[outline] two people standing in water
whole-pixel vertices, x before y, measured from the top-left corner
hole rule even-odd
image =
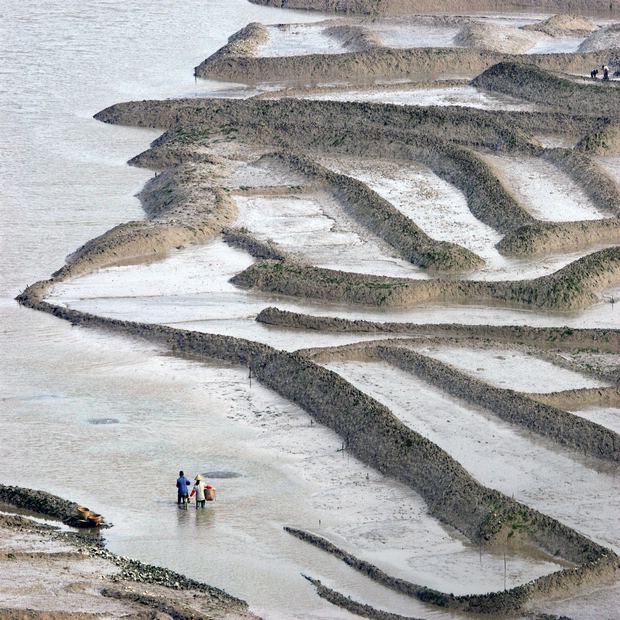
[[[205,507],[205,502],[210,501],[215,499],[215,489],[210,485],[206,485],[201,474],[196,475],[191,495],[189,491],[190,481],[181,469],[176,482],[177,492],[177,504],[182,505],[186,507],[189,503],[191,497],[196,496],[196,509]]]

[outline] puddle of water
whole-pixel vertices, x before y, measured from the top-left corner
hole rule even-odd
[[[428,278],[427,273],[393,254],[391,248],[356,223],[346,214],[342,205],[329,194],[323,192],[318,194],[298,196],[236,198],[239,211],[238,225],[247,228],[260,239],[274,241],[283,249],[316,266],[347,271],[399,277]]]
[[[532,435],[446,395],[410,374],[383,363],[343,362],[326,365],[363,391],[386,405],[403,422],[444,449],[465,467],[477,480],[551,516],[605,545],[620,550],[620,543],[616,523],[620,508],[620,478],[614,465],[596,462],[557,447],[550,442]]]
[[[535,104],[523,102],[509,96],[493,94],[481,91],[471,86],[453,86],[455,87],[432,88],[404,88],[400,90],[362,89],[352,88],[345,91],[337,91],[305,95],[304,98],[316,100],[353,101],[415,106],[461,106],[481,109],[496,110],[531,111],[535,109]]]
[[[610,216],[598,209],[590,200],[581,187],[553,164],[540,158],[512,157],[484,155],[485,159],[496,169],[527,210],[536,218],[545,221],[565,222],[572,221],[602,219]]]
[[[517,351],[502,349],[473,349],[461,347],[446,347],[434,345],[430,347],[423,347],[420,352],[457,368],[476,378],[501,388],[510,389],[522,392],[543,393],[583,388],[605,387],[605,383],[555,365],[542,359]]]

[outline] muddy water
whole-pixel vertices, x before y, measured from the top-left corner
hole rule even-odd
[[[213,83],[194,83],[192,67],[226,41],[227,36],[250,21],[299,21],[307,16],[260,8],[240,0],[151,2],[147,11],[137,5],[120,2],[41,2],[10,0],[2,5],[9,25],[0,38],[4,62],[0,97],[2,218],[0,230],[2,313],[0,376],[2,399],[0,478],[3,482],[42,488],[96,507],[116,524],[107,534],[112,550],[183,571],[242,596],[267,617],[350,617],[317,598],[299,572],[307,571],[362,598],[404,611],[398,597],[373,587],[321,553],[303,547],[280,530],[283,523],[310,527],[319,521],[309,499],[316,487],[310,488],[279,461],[256,443],[257,431],[230,423],[231,411],[257,412],[290,407],[254,385],[251,394],[243,370],[204,367],[167,357],[149,346],[101,333],[75,329],[48,316],[18,308],[11,298],[26,284],[51,273],[80,244],[120,222],[143,217],[134,196],[151,173],[125,166],[125,161],[145,148],[158,132],[112,127],[91,120],[91,115],[108,104],[125,99],[211,93]],[[176,510],[173,481],[180,466],[191,472],[219,469],[240,472],[240,478],[214,482],[221,492],[217,509],[198,514]],[[100,417],[119,422],[93,424]]]

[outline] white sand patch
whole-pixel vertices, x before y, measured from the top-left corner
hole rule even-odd
[[[620,409],[612,407],[587,407],[589,408],[572,411],[574,414],[606,427],[619,434],[620,434]]]
[[[461,347],[446,347],[434,345],[415,350],[455,367],[474,377],[497,387],[525,392],[544,393],[583,388],[592,388],[608,385],[604,382],[595,380],[575,372],[568,370],[526,353],[504,349],[473,349]]]
[[[336,91],[307,95],[302,98],[317,100],[350,101],[416,106],[458,106],[492,110],[531,111],[535,109],[535,105],[504,95],[493,94],[481,91],[471,86],[452,86],[454,87],[430,88],[404,88],[400,90],[382,90],[378,88],[354,88],[343,91]]]
[[[599,210],[590,200],[580,186],[554,165],[540,158],[485,155],[485,159],[496,169],[509,188],[533,216],[544,221],[570,221],[602,219],[609,216]]]
[[[347,271],[400,277],[427,278],[426,272],[397,256],[389,246],[364,229],[345,213],[344,208],[327,192],[308,195],[281,197],[237,197],[236,201],[239,209],[238,225],[247,228],[261,240],[273,240],[284,250],[316,266]]]
[[[403,422],[444,449],[465,467],[477,480],[551,516],[604,544],[620,550],[620,539],[616,525],[620,507],[620,480],[615,466],[584,459],[574,452],[557,447],[553,443],[521,430],[486,413],[452,398],[410,374],[383,363],[366,363],[348,362],[328,364],[329,368],[339,373],[363,391],[386,405]]]

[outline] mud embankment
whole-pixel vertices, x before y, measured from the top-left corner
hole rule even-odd
[[[438,2],[434,0],[361,0],[249,0],[255,4],[282,8],[315,10],[325,12],[334,12],[367,15],[410,15],[420,13],[456,12],[482,11],[493,11],[562,12],[577,14],[595,14],[605,16],[620,15],[620,0],[442,0]]]
[[[413,374],[428,383],[437,387],[457,398],[489,410],[505,421],[550,439],[562,445],[576,449],[590,456],[620,463],[620,436],[611,430],[583,418],[554,407],[532,400],[515,391],[492,386],[437,360],[427,357],[407,348],[378,346],[375,350],[381,359],[405,371]]]
[[[590,20],[578,15],[570,14],[558,14],[544,20],[544,21],[522,27],[523,30],[530,31],[541,32],[552,37],[569,37],[589,36],[592,32],[597,30],[597,26]]]
[[[343,81],[367,84],[372,81],[395,79],[411,79],[415,76],[425,79],[442,75],[472,77],[498,63],[506,62],[515,63],[523,60],[519,55],[469,48],[422,48],[398,49],[385,47],[337,54],[310,54],[297,56],[261,57],[215,53],[194,68],[195,75],[200,78],[252,84],[285,81],[292,84]],[[610,61],[609,50],[579,52],[563,54],[532,54],[527,56],[528,63],[549,71],[583,73]]]
[[[603,211],[612,216],[620,217],[620,186],[601,169],[590,157],[574,150],[557,148],[545,150],[541,155],[566,173],[579,185],[594,204]],[[620,103],[620,91],[617,99]],[[620,236],[616,241],[620,242]],[[620,117],[615,121],[620,121]]]
[[[583,124],[587,132],[596,126],[593,119],[575,117],[573,122],[570,116],[528,115],[524,113],[503,114],[482,110],[442,107],[421,108],[369,103],[284,99],[275,101],[258,99],[243,100],[203,99],[188,99],[126,102],[113,105],[96,114],[95,118],[105,123],[174,130],[153,143],[156,147],[172,140],[181,144],[202,143],[206,133],[219,129],[236,133],[242,138],[258,138],[262,144],[280,145],[284,148],[309,147],[325,152],[342,150],[349,140],[353,145],[361,141],[365,149],[378,156],[395,141],[414,145],[421,141],[436,139],[466,146],[477,146],[496,150],[531,149],[530,139],[520,128],[522,123],[539,130],[548,126],[567,129],[576,123]]]
[[[222,234],[224,241],[233,247],[237,247],[246,251],[254,258],[266,260],[275,260],[284,261],[289,257],[272,241],[260,241],[243,228],[231,229],[233,228],[224,228]]]
[[[411,220],[362,182],[349,176],[336,173],[302,156],[291,154],[280,153],[276,155],[295,169],[314,180],[322,180],[341,201],[350,216],[382,239],[399,253],[401,257],[420,267],[445,272],[471,271],[484,265],[484,261],[472,252],[456,244],[433,239],[427,235]]]
[[[521,54],[532,48],[540,39],[547,38],[544,34],[537,32],[530,32],[517,28],[499,25],[494,23],[473,22],[465,25],[455,39],[455,43],[464,47],[488,50],[509,54]]]
[[[620,24],[616,23],[592,33],[579,47],[577,51],[584,52],[598,51],[604,49],[608,49],[612,47],[620,48]]]
[[[615,155],[620,154],[620,128],[617,119],[608,119],[599,126],[586,134],[578,143],[575,148],[578,151],[595,155]]]
[[[268,324],[294,329],[304,329],[328,332],[363,333],[384,333],[407,334],[414,336],[477,340],[487,343],[503,343],[534,346],[544,349],[572,351],[576,349],[586,349],[609,353],[615,353],[620,350],[620,330],[606,329],[575,329],[567,327],[544,327],[540,328],[517,325],[498,326],[492,325],[434,324],[378,322],[309,315],[282,310],[270,306],[260,312],[255,320]]]
[[[339,26],[333,26],[326,28],[322,33],[336,40],[340,41],[344,48],[350,51],[361,51],[383,46],[383,42],[379,34],[373,32],[369,29],[362,26],[348,25],[343,25]]]
[[[528,398],[550,406],[565,410],[578,409],[591,406],[604,407],[615,407],[620,408],[620,388],[616,387],[609,387],[607,388],[587,388],[548,393],[531,393],[525,394]]]
[[[608,115],[616,118],[620,116],[620,97],[617,90],[602,83],[596,86],[581,84],[569,79],[557,76],[532,62],[531,64],[522,64],[518,62],[500,62],[485,71],[470,83],[477,88],[491,92],[497,92],[516,97],[542,105],[551,105],[555,108],[571,114],[590,114],[598,117]],[[604,64],[610,61],[604,60]]]
[[[613,244],[620,243],[620,219],[616,218],[560,223],[543,222],[523,227],[508,233],[496,246],[502,254],[512,256],[542,256],[555,253],[580,250],[599,244]]]
[[[414,280],[345,272],[280,262],[264,261],[253,265],[233,278],[231,282],[244,288],[254,288],[261,291],[333,302],[394,307],[406,307],[423,303],[442,302],[456,303],[493,301],[509,305],[524,305],[543,309],[562,311],[581,309],[599,301],[601,291],[620,281],[620,245],[590,254],[549,275],[532,280],[502,281],[444,280]]]

